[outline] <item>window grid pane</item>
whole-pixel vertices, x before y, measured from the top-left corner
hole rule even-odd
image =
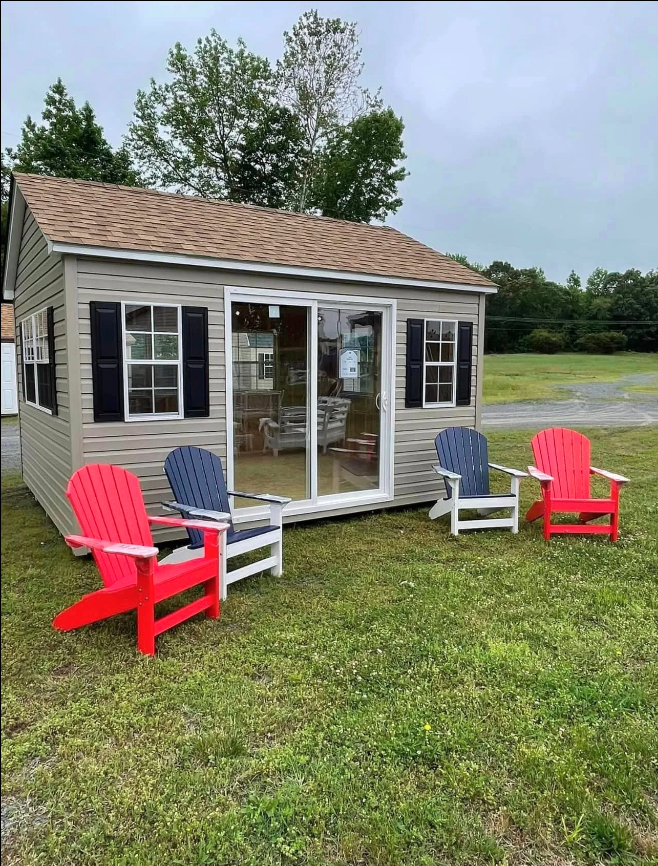
[[[436,405],[453,403],[456,336],[456,322],[448,320],[427,320],[425,327],[425,388],[424,399],[426,405]]]

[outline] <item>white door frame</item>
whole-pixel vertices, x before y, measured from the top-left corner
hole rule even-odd
[[[232,302],[240,302],[270,304],[281,300],[291,305],[307,307],[310,311],[309,356],[308,368],[310,375],[308,397],[311,413],[307,448],[311,495],[309,499],[290,503],[285,512],[287,516],[336,511],[348,507],[388,502],[394,497],[394,432],[395,410],[396,321],[397,307],[395,299],[337,294],[301,292],[226,286],[224,291],[227,455],[226,461],[228,489],[234,489],[233,413]],[[382,312],[382,349],[379,471],[380,475],[380,488],[374,491],[364,491],[318,496],[317,487],[317,349],[318,342],[317,312],[319,306],[353,307]],[[235,510],[236,522],[250,521],[267,517],[267,507],[249,507]],[[274,490],[254,492],[280,493]]]

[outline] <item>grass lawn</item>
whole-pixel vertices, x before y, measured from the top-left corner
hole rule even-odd
[[[632,388],[639,396],[643,393],[655,393],[658,386],[658,356],[654,353],[620,353],[613,355],[589,355],[582,353],[551,355],[529,354],[489,355],[484,356],[484,403],[515,402],[525,400],[544,400],[567,399],[573,396],[569,390],[554,387],[555,385],[583,383],[614,382],[628,375],[654,373],[656,381],[654,385],[642,385]]]
[[[591,431],[596,464],[633,479],[622,494],[621,542],[575,537],[543,542],[539,525],[523,526],[519,536],[494,531],[449,537],[446,518],[431,523],[424,508],[287,529],[285,576],[252,578],[232,588],[219,621],[191,620],[160,638],[156,659],[137,655],[133,614],[62,636],[50,628],[53,614],[99,584],[93,563],[74,558],[18,478],[2,480],[2,773],[4,864],[178,864],[432,866],[436,864],[634,864],[658,862],[658,427]],[[523,468],[529,460],[528,431],[490,434],[492,453],[502,463]],[[524,505],[530,505],[536,485],[523,482]]]

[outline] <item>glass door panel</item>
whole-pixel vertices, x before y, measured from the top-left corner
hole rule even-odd
[[[268,492],[298,500],[310,499],[309,423],[310,417],[308,378],[309,334],[309,307],[303,306],[232,302],[233,418],[233,462],[234,488],[243,492],[258,493]],[[243,499],[236,502],[239,507],[254,506],[255,502]]]
[[[377,490],[380,486],[381,415],[382,381],[382,313],[348,306],[342,308],[318,307],[318,345],[317,466],[319,496]]]

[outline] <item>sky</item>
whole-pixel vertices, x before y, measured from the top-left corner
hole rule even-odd
[[[2,147],[16,145],[25,116],[39,117],[46,89],[60,76],[78,103],[90,101],[109,140],[118,146],[131,118],[137,88],[147,88],[151,77],[164,80],[167,50],[179,41],[189,48],[213,27],[232,44],[241,35],[250,50],[275,60],[282,50],[282,35],[307,8],[359,23],[364,64],[363,85],[382,89],[382,97],[404,119],[408,177],[400,187],[404,206],[387,222],[443,252],[458,252],[481,264],[503,259],[518,267],[541,266],[549,279],[564,281],[573,268],[584,280],[597,265],[610,270],[658,268],[658,2],[318,2],[158,2],[2,2]]]

